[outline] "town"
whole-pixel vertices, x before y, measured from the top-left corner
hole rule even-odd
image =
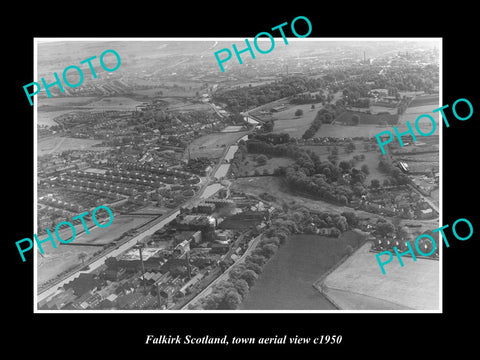
[[[105,78],[54,94],[50,99],[38,95],[37,232],[39,237],[62,222],[69,221],[77,228],[77,239],[37,256],[37,306],[40,311],[63,310],[192,310],[310,309],[329,310],[402,306],[406,308],[434,308],[438,302],[438,282],[428,280],[428,290],[415,273],[431,269],[433,279],[438,272],[439,237],[430,230],[438,228],[440,171],[438,133],[416,141],[404,135],[402,144],[391,142],[380,148],[375,135],[381,130],[405,129],[407,122],[439,106],[439,52],[436,44],[419,42],[398,51],[395,41],[372,45],[362,42],[306,42],[276,49],[277,55],[245,60],[243,64],[229,64],[228,71],[220,73],[210,51],[227,46],[224,42],[203,40],[185,44],[166,41],[146,45],[127,41],[121,49],[122,66]],[[418,246],[430,256],[417,259],[416,265],[381,274],[375,254],[405,248],[407,241],[425,234],[434,239],[436,246],[428,241],[419,241]],[[97,226],[88,214],[84,218],[88,235],[76,214],[106,205],[116,218],[108,230]],[[49,72],[48,51],[60,51],[54,42],[39,47],[39,70]],[[392,289],[404,280],[427,295],[413,298]],[[375,288],[370,285],[380,277],[397,276]],[[74,48],[64,62],[68,64],[77,53],[81,58],[81,48]],[[359,305],[358,296],[376,298],[372,303]]]

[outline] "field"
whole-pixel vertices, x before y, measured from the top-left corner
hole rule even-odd
[[[254,160],[256,156],[252,155],[248,155],[246,159],[242,164],[240,175],[253,175],[256,169],[262,174],[266,169],[270,174],[277,168],[281,166],[288,166],[294,162],[291,158],[275,157],[269,159],[265,165],[257,165],[257,162]]]
[[[38,108],[39,112],[46,111],[46,109],[58,107],[64,107],[68,108],[71,107],[87,105],[99,99],[98,97],[86,97],[80,96],[78,97],[66,97],[44,98],[39,98],[38,103]]]
[[[42,109],[42,111],[37,111],[37,125],[41,125],[52,126],[58,125],[58,123],[54,121],[55,118],[64,114],[72,112],[72,110],[60,110],[59,111],[57,107],[52,107],[47,111]]]
[[[356,148],[353,153],[345,153],[344,146],[336,146],[339,150],[338,161],[351,160],[356,155],[364,154],[365,160],[357,162],[355,165],[356,168],[360,169],[362,165],[366,164],[368,167],[370,172],[366,179],[364,183],[369,185],[372,179],[378,179],[381,183],[386,176],[386,175],[378,170],[378,165],[380,158],[381,154],[377,150],[369,151],[364,150],[362,141],[354,141]],[[327,151],[328,146],[309,146],[302,146],[303,149],[308,149],[314,152],[319,155],[321,160],[325,160],[329,154],[328,149]]]
[[[209,111],[213,113],[214,111],[209,104],[201,103],[193,103],[185,99],[182,99],[170,97],[168,98],[162,98],[162,100],[168,102],[168,110],[171,111],[187,112],[192,111]]]
[[[400,266],[399,262],[395,259],[385,267],[386,275],[382,274],[374,253],[369,252],[370,243],[366,243],[341,265],[325,278],[323,283],[326,288],[326,294],[338,305],[343,309],[362,310],[399,309],[434,310],[439,310],[439,262],[434,260],[419,259],[415,262],[410,258],[404,258],[404,267]]]
[[[273,114],[274,124],[274,133],[288,133],[292,137],[301,138],[305,131],[309,128],[317,113],[319,108],[321,108],[321,104],[315,104],[316,109],[311,109],[311,104],[306,104],[302,105],[289,106],[289,108],[283,111]],[[303,115],[298,117],[293,114],[299,109],[303,110]]]
[[[226,133],[219,133],[217,132],[202,136],[192,141],[188,148],[190,149],[190,155],[192,158],[203,157],[216,158],[220,157],[225,149],[225,147],[236,142],[236,141],[248,133],[245,130],[244,132]],[[184,157],[188,157],[188,152],[185,152]]]
[[[313,288],[311,284],[338,262],[346,253],[347,245],[356,246],[359,235],[349,232],[344,234],[339,238],[334,238],[315,235],[294,235],[289,238],[285,245],[281,247],[273,258],[266,266],[244,301],[239,309],[249,309],[316,310],[335,310],[332,304]]]
[[[365,137],[374,138],[376,134],[382,131],[389,130],[393,131],[392,126],[370,125],[365,125],[351,126],[334,123],[335,124],[322,124],[320,128],[315,135],[315,137],[334,137],[338,138],[347,137]]]
[[[416,106],[431,105],[432,110],[437,108],[440,106],[439,103],[439,95],[437,94],[432,94],[430,95],[423,95],[415,97],[409,105],[413,107]]]
[[[37,282],[39,286],[48,280],[53,279],[59,274],[71,268],[81,264],[82,262],[78,255],[84,251],[89,257],[102,248],[94,246],[57,246],[57,249],[48,248],[44,247],[45,254],[43,256],[38,253],[37,256],[37,270]]]
[[[85,252],[90,256],[95,252],[102,250],[102,246],[88,246],[62,245],[56,240],[57,247],[55,250],[50,243],[45,243],[43,247],[44,253],[43,257],[38,253],[38,284],[56,277],[59,273],[79,264],[81,264],[81,260],[77,257],[80,253]],[[79,233],[83,228],[82,223],[76,226],[77,235],[71,244],[80,243],[85,244],[100,245],[107,244],[119,237],[126,231],[139,226],[154,217],[147,216],[140,216],[116,215],[110,227],[102,228],[97,227],[89,229],[90,234],[83,233],[79,235]],[[67,240],[73,236],[70,228],[66,226],[66,230],[62,228],[59,232],[60,237]],[[39,236],[40,241],[47,237],[47,235]],[[93,225],[91,221],[87,221],[87,226]]]
[[[263,176],[259,177],[240,178],[235,180],[232,185],[232,190],[249,193],[258,196],[264,193],[268,193],[278,200],[272,202],[280,206],[285,202],[289,205],[304,206],[312,210],[323,211],[328,211],[334,213],[340,213],[344,211],[351,211],[352,209],[347,207],[334,205],[324,201],[316,199],[315,200],[307,197],[296,195],[290,192],[286,186],[280,178],[271,176]]]
[[[84,106],[94,110],[135,110],[136,105],[140,105],[143,103],[126,97],[106,97],[94,102],[87,105],[89,106]]]
[[[163,94],[159,97],[165,96],[177,96],[192,97],[196,96],[196,91],[201,91],[201,86],[198,85],[198,83],[192,83],[192,90],[189,86],[184,89],[177,87],[178,88],[162,86],[163,85],[168,85],[163,82],[154,88],[150,89],[144,89],[132,90],[132,93],[138,95],[159,98],[158,92],[161,91]],[[140,82],[140,80],[135,80],[136,83]]]
[[[76,110],[135,110],[135,106],[142,104],[142,103],[128,97],[115,96],[113,97],[61,97],[42,99],[39,104],[42,106],[38,108],[38,113],[48,112],[62,110],[69,110],[65,112]]]
[[[68,150],[84,150],[101,151],[109,148],[101,147],[96,147],[93,145],[99,144],[103,141],[99,140],[95,140],[75,138],[57,137],[50,137],[46,138],[38,139],[37,148],[37,156],[39,157],[47,154],[58,153]]]
[[[415,128],[415,121],[420,115],[427,114],[433,117],[435,121],[436,125],[436,129],[434,135],[439,135],[439,118],[442,116],[437,113],[433,114],[431,111],[438,107],[435,105],[424,105],[420,106],[410,106],[400,117],[397,126],[399,132],[403,132],[408,130],[406,123],[408,120],[414,130],[418,141],[423,141],[426,137],[419,135],[417,137],[417,132]],[[422,118],[418,123],[419,129],[424,133],[429,133],[432,129],[432,125],[431,121],[427,118]]]
[[[374,125],[386,123],[391,125],[395,125],[397,116],[390,114],[382,114],[378,115],[368,114],[362,112],[352,111],[347,110],[335,119],[334,122],[344,124],[350,124],[352,116],[356,114],[360,119],[359,125],[365,125],[370,124]]]

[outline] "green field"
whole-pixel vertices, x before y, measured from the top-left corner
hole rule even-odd
[[[334,123],[335,124],[322,124],[320,128],[315,135],[315,137],[334,137],[338,138],[345,137],[366,137],[373,138],[378,133],[387,130],[393,131],[393,126],[367,125],[350,126]]]
[[[89,257],[101,249],[100,247],[90,246],[57,246],[57,249],[45,246],[43,251],[45,252],[43,256],[38,252],[37,257],[37,283],[39,286],[48,280],[53,279],[59,274],[73,267],[80,265],[82,262],[78,255],[84,251]]]
[[[387,274],[382,274],[374,253],[369,252],[371,244],[366,243],[333,272],[327,276],[323,283],[326,288],[326,293],[338,305],[343,309],[362,310],[404,309],[427,310],[439,310],[439,262],[434,260],[418,259],[415,263],[412,258],[404,258],[404,267],[400,266],[399,262],[395,259],[384,267]]]
[[[188,148],[190,150],[190,154],[191,158],[205,157],[214,158],[219,158],[225,150],[226,147],[234,143],[249,132],[243,131],[245,132],[223,133],[217,132],[202,136],[193,140],[190,144]],[[186,158],[188,157],[188,153],[189,152],[185,151],[184,156]]]
[[[336,264],[347,252],[347,246],[355,247],[360,236],[352,232],[348,232],[337,238],[314,235],[298,234],[290,236],[285,245],[280,248],[277,253],[268,263],[240,307],[242,309],[274,309],[291,310],[295,309],[302,310],[335,310],[334,306],[320,293],[313,288],[312,284],[321,276]]]
[[[267,160],[267,163],[264,165],[257,165],[257,161],[254,160],[256,156],[252,155],[248,155],[246,159],[242,163],[242,170],[239,175],[253,175],[256,169],[262,174],[265,169],[266,169],[271,173],[276,169],[281,166],[288,166],[294,162],[291,158],[275,157]]]
[[[407,120],[414,130],[418,141],[423,141],[426,137],[421,136],[417,136],[417,132],[415,128],[415,121],[420,115],[427,114],[433,117],[435,121],[436,125],[436,129],[434,135],[439,135],[439,123],[441,115],[438,113],[433,114],[432,110],[436,109],[439,106],[433,105],[423,105],[419,106],[410,107],[400,116],[399,121],[397,125],[399,132],[407,131],[408,129],[406,123]],[[429,133],[432,129],[432,125],[431,121],[427,118],[423,118],[418,122],[418,126],[421,131],[425,133]]]
[[[93,145],[99,144],[103,141],[99,140],[95,140],[74,138],[58,137],[49,137],[47,138],[43,138],[38,140],[37,147],[37,156],[39,157],[47,154],[58,153],[68,150],[83,150],[100,151],[108,149],[104,147],[96,147]]]
[[[303,105],[299,105],[291,106],[286,110],[276,113],[275,112],[273,116],[275,125],[274,126],[274,133],[288,133],[292,137],[301,138],[304,133],[310,126],[316,115],[318,111],[321,107],[321,104],[315,104],[316,109],[311,109],[311,104],[305,104]],[[303,115],[298,117],[293,114],[299,109],[303,110]]]

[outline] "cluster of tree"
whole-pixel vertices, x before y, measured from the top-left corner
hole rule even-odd
[[[271,133],[273,131],[274,127],[274,122],[272,118],[271,120],[267,121],[263,124],[261,125],[260,130],[263,132],[267,133]]]
[[[309,127],[302,136],[303,139],[308,139],[313,137],[317,132],[321,126],[323,119],[319,116],[320,112],[321,111],[319,111]]]
[[[379,170],[389,175],[390,177],[388,185],[405,185],[409,183],[409,178],[398,168],[392,165],[385,157],[381,157],[381,158],[378,165]]]
[[[353,80],[344,84],[343,94],[343,98],[346,103],[351,106],[358,106],[354,104],[359,103],[360,98],[364,98],[368,97],[370,88],[364,82],[360,82],[355,80]]]
[[[290,135],[287,133],[270,133],[266,134],[251,134],[249,135],[249,139],[255,139],[267,143],[275,145],[280,144],[289,143],[290,141]]]
[[[403,99],[402,99],[398,105],[397,110],[397,114],[400,115],[404,113],[408,107],[408,102],[405,98]]]
[[[341,161],[338,165],[330,161],[322,161],[317,154],[310,150],[303,149],[292,143],[274,145],[263,142],[256,139],[247,140],[247,151],[250,153],[258,153],[276,156],[286,156],[295,160],[295,163],[287,167],[281,167],[274,173],[284,177],[288,185],[293,189],[313,195],[326,200],[345,205],[349,203],[353,198],[353,196],[360,196],[366,193],[366,189],[363,184],[369,172],[368,166],[365,166],[361,169],[354,168],[355,164],[361,157],[347,161]],[[338,152],[338,148],[334,147],[330,156],[335,157]],[[355,148],[354,142],[351,142],[346,145],[352,149]]]
[[[229,175],[234,176],[238,174],[241,167],[242,162],[246,159],[247,155],[247,147],[245,143],[246,142],[241,141],[238,146],[239,146],[233,158],[230,162],[229,173]]]
[[[383,237],[386,237],[392,235],[395,231],[395,226],[390,222],[382,218],[379,218],[377,222],[374,232],[379,235]]]
[[[207,296],[197,303],[194,308],[201,309],[236,309],[243,299],[247,296],[250,289],[254,284],[258,277],[262,272],[264,267],[267,262],[276,252],[281,245],[284,244],[288,237],[291,233],[295,224],[280,222],[279,226],[272,227],[266,231],[254,250],[246,257],[244,262],[236,266],[230,271],[228,280],[222,281],[214,287],[212,293]]]
[[[324,86],[325,82],[321,79],[314,79],[306,77],[294,76],[296,77],[286,77],[280,80],[271,83],[253,87],[241,87],[224,91],[217,91],[214,95],[214,101],[225,103],[231,111],[241,112],[249,108],[261,105],[286,97],[306,92],[314,92]]]

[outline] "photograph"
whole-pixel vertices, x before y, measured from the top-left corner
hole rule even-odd
[[[442,311],[441,212],[441,137],[442,42],[440,38],[354,38],[276,37],[264,35],[253,40],[235,38],[35,38],[35,81],[24,86],[26,107],[33,103],[35,119],[35,237],[16,243],[20,256],[34,251],[35,312],[438,312]],[[467,116],[468,102],[456,104],[459,116]]]

